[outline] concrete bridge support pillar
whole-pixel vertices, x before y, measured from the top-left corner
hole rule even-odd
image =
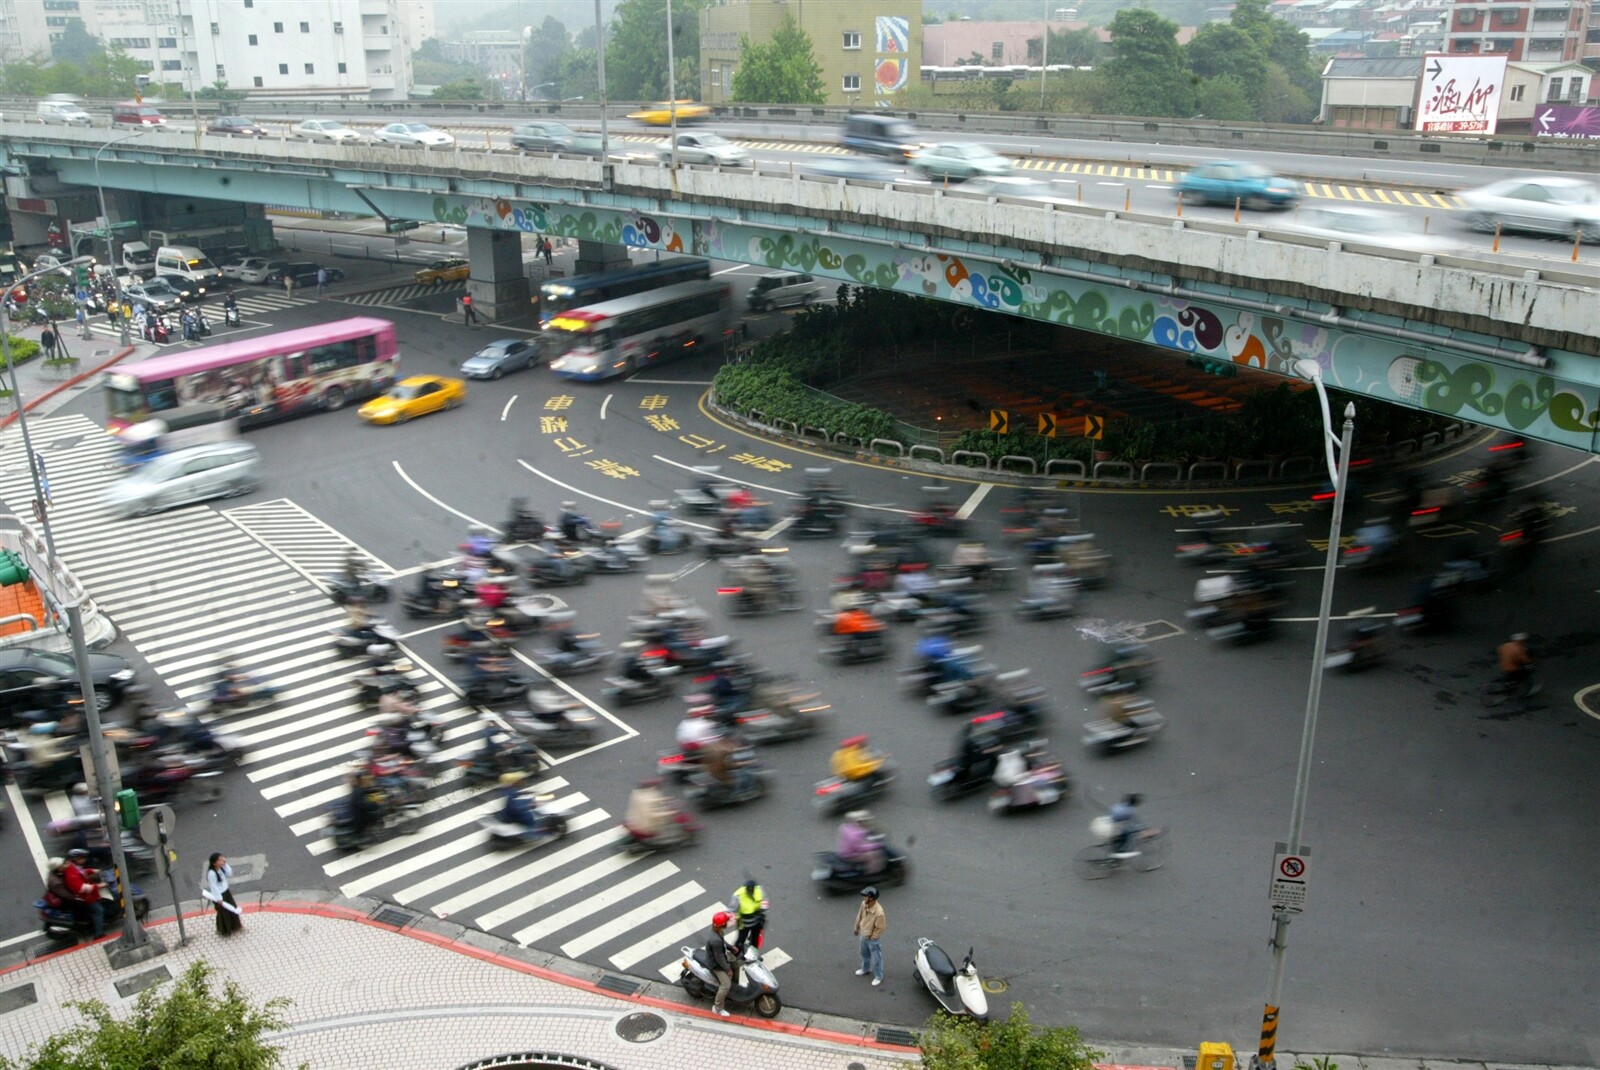
[[[523,266],[521,232],[469,228],[467,247],[472,270],[466,289],[472,297],[475,314],[487,323],[534,315],[535,310],[530,301],[530,285]]]
[[[574,267],[575,276],[623,269],[629,267],[631,263],[626,246],[616,243],[609,243],[579,238],[578,254]]]

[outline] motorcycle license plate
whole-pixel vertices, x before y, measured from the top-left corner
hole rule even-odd
[[[829,876],[829,870],[825,867],[815,867],[812,872],[812,879],[817,881],[824,880]]]
[[[940,786],[949,782],[954,778],[954,772],[949,770],[943,770],[930,775],[928,781],[931,786]]]

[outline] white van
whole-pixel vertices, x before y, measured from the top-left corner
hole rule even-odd
[[[146,242],[135,241],[124,243],[121,250],[121,268],[135,275],[147,278],[155,274],[155,258]]]
[[[178,275],[188,281],[205,284],[220,283],[223,279],[221,271],[195,246],[167,246],[158,247],[155,258],[155,273]]]
[[[757,280],[747,295],[748,308],[755,311],[762,311],[785,307],[810,305],[818,299],[822,291],[822,285],[810,275],[781,273],[764,275]]]
[[[35,117],[42,123],[50,125],[86,126],[92,125],[92,118],[77,102],[67,99],[48,99],[37,103]]]

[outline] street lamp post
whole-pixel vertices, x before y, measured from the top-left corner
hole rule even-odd
[[[1334,435],[1327,394],[1319,366],[1313,360],[1298,361],[1295,371],[1311,381],[1318,393],[1325,436],[1326,461],[1335,490],[1306,705],[1286,849],[1291,855],[1303,855],[1307,849],[1301,840],[1326,656],[1327,639],[1340,545],[1340,534],[1346,498],[1355,409],[1353,402],[1346,405],[1341,435]],[[1286,909],[1274,908],[1271,941],[1272,963],[1258,1051],[1252,1060],[1252,1070],[1276,1070],[1275,1051],[1288,931],[1293,915]],[[1338,445],[1337,465],[1333,450]]]
[[[117,316],[120,327],[120,344],[125,347],[131,344],[130,327],[127,316],[123,315],[124,295],[121,276],[118,271],[114,251],[110,218],[100,173],[100,157],[105,150],[114,145],[142,135],[146,130],[140,130],[108,141],[93,153],[96,184],[102,220],[104,225],[108,268],[111,272],[117,297]]]
[[[523,26],[520,35],[519,60],[519,90],[518,97],[519,101],[526,102],[529,91],[526,80],[526,54],[532,31],[532,26]],[[521,5],[519,0],[519,16],[521,9]]]
[[[666,26],[668,70],[669,108],[669,140],[671,165],[675,170],[679,165],[677,137],[677,121],[674,48],[672,26],[672,0],[666,0]]]
[[[610,172],[609,143],[607,109],[607,88],[606,83],[604,26],[602,17],[600,0],[595,0],[594,6],[595,14],[598,88],[601,112],[600,117],[602,144],[602,174],[606,176],[605,187],[610,188],[609,176]]]
[[[140,952],[152,944],[152,939],[139,922],[132,907],[133,898],[116,810],[96,696],[83,629],[80,598],[67,600],[65,607],[74,661],[87,722],[91,757],[114,868],[119,878],[124,907],[123,934],[114,946],[115,950],[126,953]],[[50,570],[57,566],[57,553],[41,480],[38,457],[32,446],[27,418],[9,342],[9,324],[4,301],[0,299],[0,350],[9,369],[12,390],[33,486],[35,511],[43,536]],[[19,286],[38,276],[57,269],[51,268],[33,272],[20,278],[13,286]],[[75,257],[63,266],[73,266],[90,261],[90,257]]]

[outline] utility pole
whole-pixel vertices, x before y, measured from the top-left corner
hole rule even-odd
[[[679,163],[676,137],[677,129],[677,119],[675,77],[675,66],[673,36],[672,0],[666,0],[667,44],[669,104],[669,142],[672,168],[676,169]]]

